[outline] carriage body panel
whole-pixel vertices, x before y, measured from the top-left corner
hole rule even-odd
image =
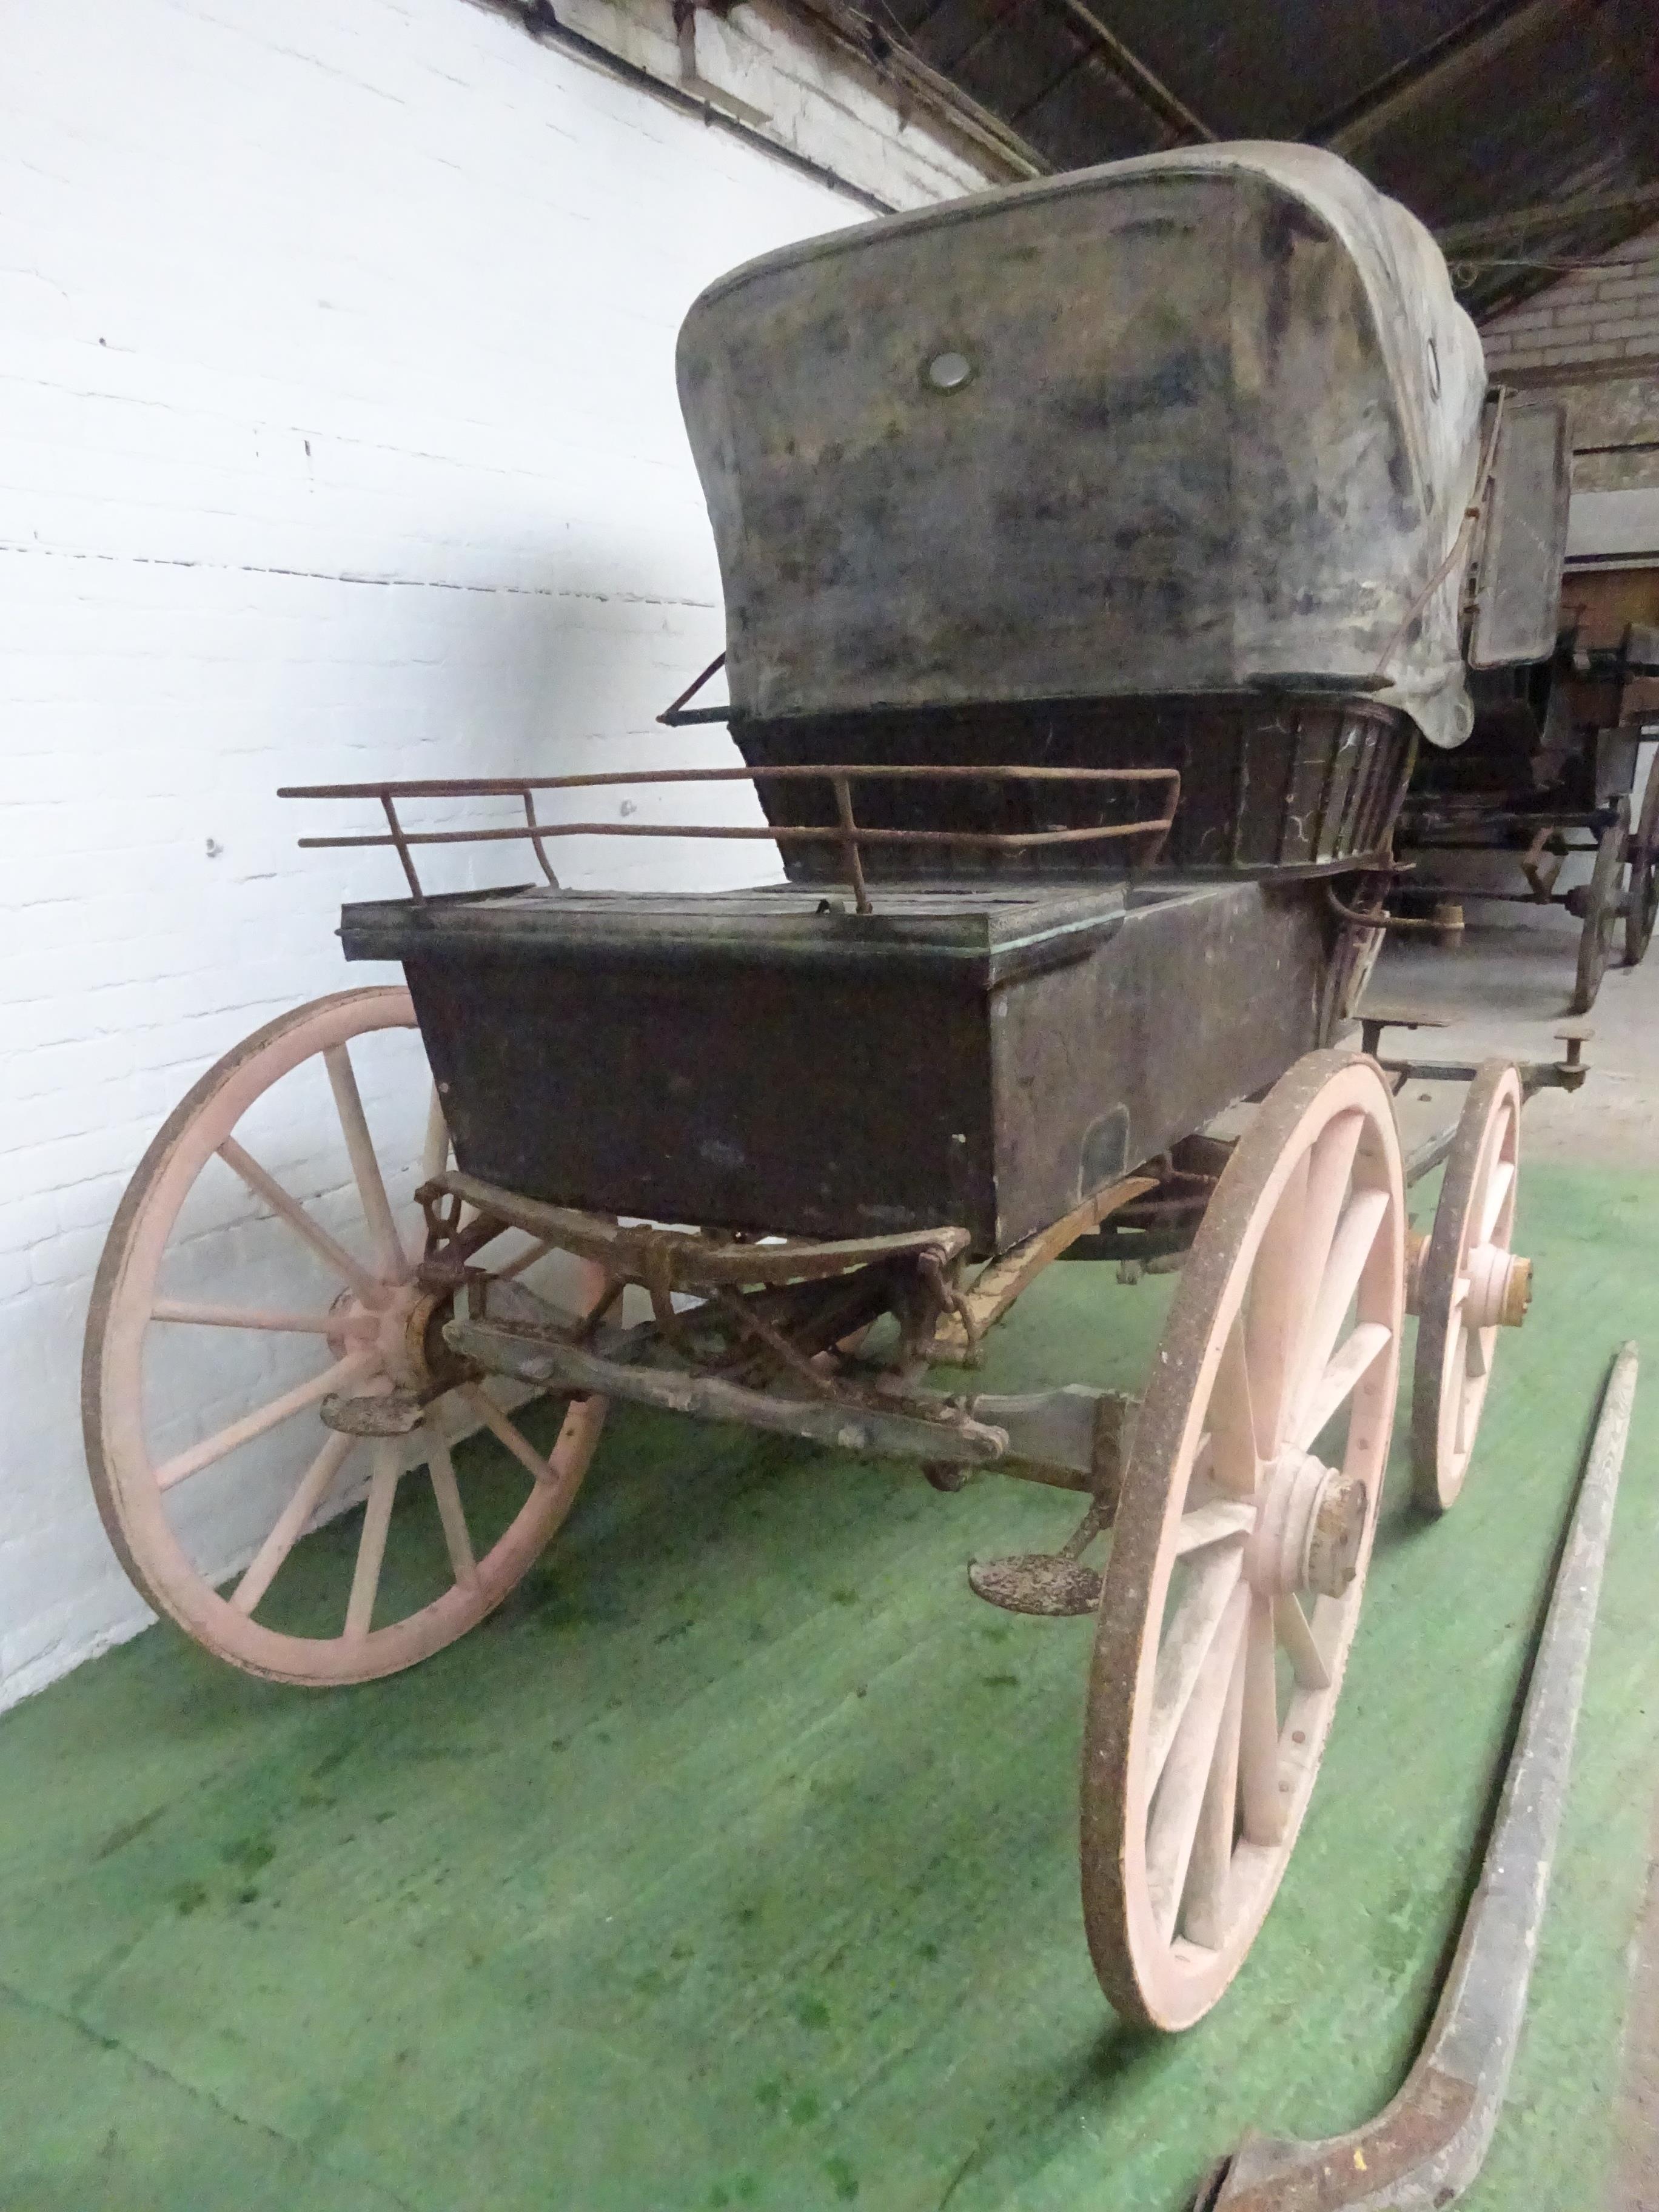
[[[1328,923],[1305,892],[1259,884],[1133,892],[1030,882],[998,891],[904,890],[866,918],[790,888],[688,897],[541,890],[349,907],[342,932],[348,957],[402,960],[463,1172],[537,1200],[600,1212],[817,1237],[861,1237],[954,1222],[986,1253],[1005,1250],[1269,1081],[1316,1041]]]

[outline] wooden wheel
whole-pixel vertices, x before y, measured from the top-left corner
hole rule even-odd
[[[1404,1202],[1400,1147],[1389,1091],[1375,1061],[1326,1050],[1299,1061],[1269,1093],[1223,1175],[1182,1275],[1138,1421],[1103,1578],[1090,1682],[1082,1774],[1082,1896],[1091,1949],[1104,1993],[1125,2017],[1173,2031],[1207,2012],[1238,1970],[1281,1881],[1316,1775],[1356,1623],[1392,1430],[1403,1309]]]
[[[1486,1392],[1500,1326],[1520,1324],[1530,1297],[1530,1263],[1510,1252],[1516,1196],[1522,1091],[1518,1073],[1510,1063],[1492,1062],[1481,1066],[1466,1097],[1447,1163],[1431,1234],[1413,1266],[1413,1309],[1419,1316],[1411,1408],[1413,1495],[1428,1511],[1443,1512],[1455,1501],[1464,1482]]]
[[[1659,767],[1650,766],[1638,826],[1631,843],[1631,867],[1626,909],[1625,936],[1625,963],[1629,966],[1638,966],[1647,952],[1659,915]]]
[[[158,1133],[121,1200],[94,1284],[83,1363],[82,1419],[94,1489],[110,1540],[142,1595],[210,1650],[255,1674],[313,1686],[363,1680],[404,1668],[447,1644],[486,1615],[519,1581],[568,1511],[593,1449],[605,1409],[598,1400],[574,1406],[547,1460],[453,1360],[441,1336],[448,1302],[418,1285],[420,1218],[413,1188],[442,1166],[448,1146],[405,989],[350,990],[293,1011],[250,1036],[201,1079]],[[493,1431],[523,1468],[528,1494],[470,1525],[449,1453],[454,1401]],[[301,1534],[354,1503],[368,1491],[356,1542],[337,1547],[340,1582],[325,1619],[289,1619],[279,1573]],[[360,1439],[324,1427],[318,1409],[330,1394],[369,1398],[397,1389],[426,1401],[416,1434]],[[430,1496],[417,1510],[410,1467],[424,1462]],[[226,1581],[225,1559],[246,1562]]]
[[[1614,927],[1620,910],[1620,880],[1626,861],[1629,835],[1629,801],[1620,798],[1613,823],[1601,833],[1589,884],[1572,894],[1572,911],[1582,911],[1583,919],[1575,987],[1569,1010],[1575,1015],[1587,1014],[1594,1006],[1610,956]]]

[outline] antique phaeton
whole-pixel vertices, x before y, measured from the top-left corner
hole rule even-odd
[[[381,822],[307,844],[386,846],[404,869],[408,896],[345,908],[346,957],[402,963],[407,987],[350,990],[276,1018],[205,1075],[156,1139],[121,1206],[96,1288],[84,1371],[88,1451],[108,1532],[142,1592],[214,1652],[277,1680],[331,1685],[383,1675],[438,1650],[502,1601],[564,1518],[617,1398],[915,1464],[942,1491],[990,1469],[1076,1493],[1078,1526],[1054,1553],[975,1564],[973,1589],[1018,1613],[1097,1616],[1082,1770],[1083,1899],[1104,1990],[1124,2014],[1176,2028],[1200,2017],[1234,1975],[1275,1893],[1310,1795],[1353,1634],[1391,1436],[1405,1311],[1419,1311],[1415,1487],[1438,1511],[1463,1481],[1499,1328],[1525,1311],[1528,1264],[1511,1254],[1522,1077],[1504,1064],[1480,1070],[1455,1133],[1431,1235],[1411,1231],[1389,1077],[1372,1056],[1339,1047],[1377,939],[1371,921],[1414,749],[1468,727],[1459,609],[1480,540],[1482,359],[1425,233],[1331,156],[1255,145],[1143,159],[844,232],[740,269],[696,304],[680,341],[681,391],[726,586],[728,706],[664,717],[728,720],[742,769],[314,788],[289,795],[372,802]],[[1016,1395],[975,1389],[984,1333],[1053,1261],[1176,1254],[1181,1278],[1143,1398],[1076,1382]],[[703,831],[775,842],[786,882],[699,896],[561,888],[547,856],[558,837],[689,834],[656,808],[746,781],[767,817]],[[328,1620],[286,1600],[281,1571],[301,1535],[331,1518],[350,1584]],[[429,896],[430,849],[528,844],[543,881]],[[450,1443],[483,1422],[525,1472],[521,1501],[462,1494]],[[338,1168],[281,1101],[325,1075],[344,1152]],[[486,1376],[566,1404],[545,1456]]]

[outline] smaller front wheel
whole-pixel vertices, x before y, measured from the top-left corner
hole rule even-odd
[[[1447,1162],[1431,1234],[1413,1261],[1411,1307],[1419,1318],[1412,1406],[1413,1494],[1422,1508],[1437,1514],[1450,1508],[1464,1484],[1486,1394],[1500,1327],[1520,1324],[1530,1299],[1530,1262],[1512,1252],[1523,1095],[1517,1070],[1510,1063],[1491,1062],[1480,1067],[1465,1100]]]
[[[417,1182],[443,1168],[449,1146],[406,989],[374,987],[327,997],[273,1020],[206,1073],[156,1135],[118,1208],[94,1285],[83,1358],[82,1418],[94,1493],[112,1545],[141,1595],[210,1651],[252,1674],[322,1687],[374,1679],[410,1666],[454,1640],[498,1606],[533,1563],[570,1508],[596,1444],[605,1407],[599,1399],[573,1404],[550,1454],[537,1449],[443,1344],[453,1291],[422,1284]],[[459,1428],[483,1421],[512,1455],[506,1493],[464,1498],[449,1446]],[[416,1400],[415,1433],[343,1432],[324,1424],[330,1398]],[[283,1571],[302,1535],[333,1518],[340,1534],[296,1605]],[[500,1262],[494,1237],[473,1256],[511,1276],[534,1261],[540,1247]],[[600,1296],[603,1279],[589,1269],[584,1294]]]

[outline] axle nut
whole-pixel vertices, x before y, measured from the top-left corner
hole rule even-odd
[[[1358,1476],[1334,1475],[1322,1487],[1310,1530],[1305,1569],[1306,1585],[1319,1595],[1339,1599],[1352,1583],[1357,1571],[1366,1524],[1368,1497],[1364,1483]]]
[[[1498,1316],[1500,1326],[1520,1326],[1528,1311],[1532,1292],[1532,1263],[1528,1258],[1511,1258]]]

